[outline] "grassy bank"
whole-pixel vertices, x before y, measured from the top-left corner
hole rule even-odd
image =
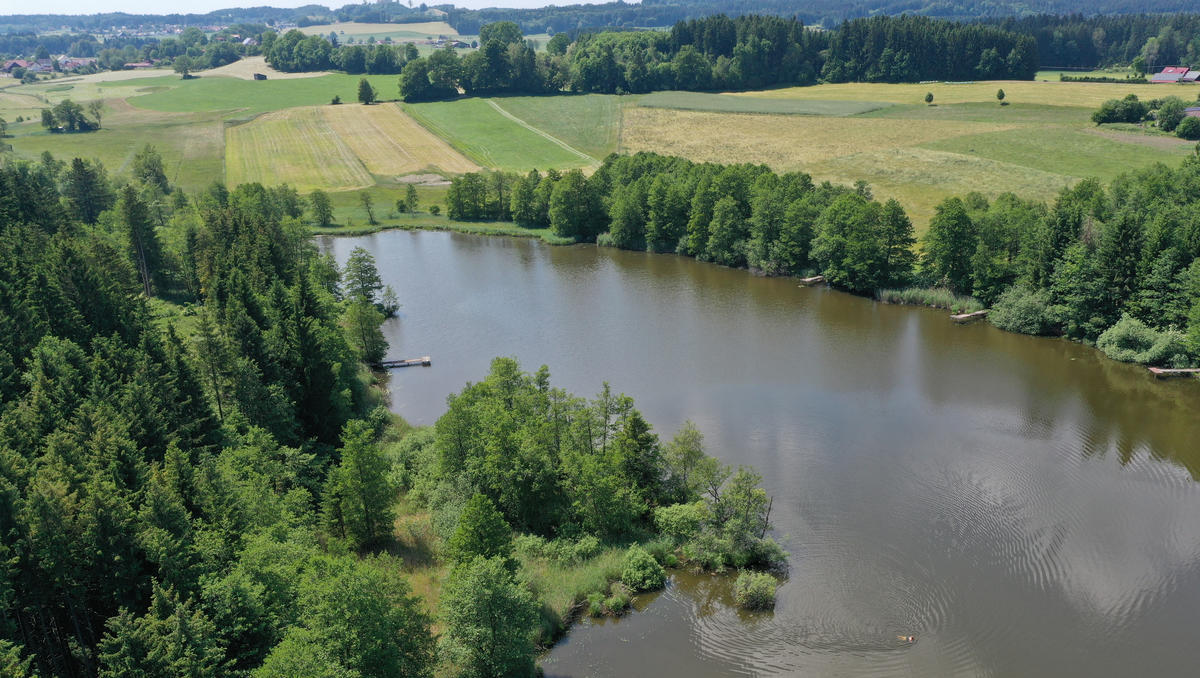
[[[879,290],[878,299],[886,303],[924,306],[949,310],[953,313],[969,313],[984,310],[984,305],[972,297],[956,295],[948,289],[942,288],[907,288],[905,289],[889,289]]]

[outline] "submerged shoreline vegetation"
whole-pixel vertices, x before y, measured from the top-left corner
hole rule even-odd
[[[1093,344],[1126,313],[1154,332],[1171,333],[1162,350],[1111,353],[1157,366],[1189,366],[1200,360],[1200,221],[1196,217],[1197,197],[1159,188],[1193,184],[1200,175],[1200,154],[1189,156],[1176,170],[1160,165],[1119,177],[1108,186],[1089,179],[1062,191],[1052,206],[1005,193],[992,201],[977,193],[943,200],[919,244],[903,208],[893,200],[880,204],[864,182],[852,187],[818,184],[803,173],[777,174],[765,166],[704,164],[650,153],[610,157],[590,178],[579,172],[515,175],[474,173],[455,178],[446,197],[450,219],[510,219],[526,227],[548,227],[559,237],[634,250],[670,252],[770,275],[801,276],[819,272],[834,287],[883,299],[972,311],[992,306],[991,321],[1003,330],[1061,336]]]
[[[365,250],[355,250],[342,268],[318,253],[303,222],[306,204],[293,189],[246,184],[188,195],[167,181],[158,154],[146,147],[129,174],[110,178],[98,162],[5,162],[0,172],[0,496],[0,651],[6,676],[61,675],[342,676],[533,675],[536,645],[551,643],[597,595],[600,612],[622,614],[635,593],[664,585],[666,565],[713,571],[782,568],[787,554],[769,537],[771,503],[752,469],[727,467],[705,452],[701,434],[690,424],[663,444],[628,398],[605,389],[589,401],[550,386],[548,369],[524,374],[513,359],[496,359],[487,378],[450,397],[446,414],[430,429],[413,429],[388,411],[367,367],[387,354],[381,325],[400,303]]]

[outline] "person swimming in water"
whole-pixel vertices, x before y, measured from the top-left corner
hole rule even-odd
[[[915,636],[910,635],[904,636],[906,635],[897,636],[898,639],[905,642],[910,643],[910,644],[915,642]]]

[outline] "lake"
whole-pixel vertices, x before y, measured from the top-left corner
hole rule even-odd
[[[404,307],[384,328],[393,359],[431,355],[433,364],[391,374],[392,408],[414,424],[431,425],[444,410],[446,395],[484,377],[493,356],[514,356],[528,372],[548,364],[556,386],[592,397],[605,382],[631,396],[664,440],[690,418],[706,436],[708,451],[728,463],[754,466],[772,497],[775,535],[791,556],[774,613],[741,614],[729,604],[730,578],[677,574],[666,591],[638,600],[638,611],[620,620],[583,621],[542,660],[548,677],[804,675],[809,676],[1195,676],[1200,622],[1200,381],[1155,381],[1144,369],[1114,362],[1083,345],[1005,333],[985,323],[955,325],[944,311],[888,305],[822,288],[800,288],[793,279],[765,278],[680,257],[441,232],[392,231],[359,237],[318,239],[342,264],[356,245],[373,252],[385,283],[395,288]],[[916,635],[912,646],[896,637]]]

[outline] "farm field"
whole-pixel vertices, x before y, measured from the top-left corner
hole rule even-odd
[[[647,94],[639,97],[637,104],[644,107],[714,112],[838,116],[862,114],[894,106],[889,102],[764,98],[723,94],[677,91],[666,91]]]
[[[392,103],[372,106],[349,105],[292,108],[263,115],[248,123],[230,127],[227,132],[225,157],[227,181],[232,184],[258,182],[268,185],[286,183],[302,191],[318,188],[336,191],[368,187],[380,182],[393,182],[400,176],[419,172],[458,173],[476,170],[477,166],[424,129]]]
[[[374,36],[378,41],[388,37],[394,38],[421,39],[442,35],[449,37],[458,35],[457,31],[445,21],[432,21],[413,23],[367,23],[347,22],[316,25],[299,28],[301,32],[307,35],[328,35],[331,31],[340,36],[351,36],[364,39]]]
[[[548,133],[532,127],[490,100],[477,98],[404,105],[404,109],[425,127],[481,166],[506,170],[523,172],[533,169],[584,167],[594,164],[593,158]]]
[[[1158,162],[1177,163],[1194,145],[1134,125],[1096,127],[1089,118],[1100,102],[1132,93],[1151,98],[1175,93],[1190,100],[1200,88],[1103,83],[989,82],[966,84],[844,84],[736,93],[663,92],[630,96],[600,95],[517,96],[363,107],[354,102],[359,75],[323,74],[258,82],[246,78],[266,68],[261,59],[244,61],[185,82],[173,75],[126,77],[84,76],[0,89],[0,116],[37,118],[40,109],[66,98],[84,102],[101,97],[109,104],[101,132],[62,136],[46,133],[35,120],[10,125],[14,150],[33,159],[46,149],[58,156],[99,158],[116,174],[124,170],[136,149],[150,142],[163,154],[174,182],[193,191],[222,176],[229,182],[287,183],[303,191],[318,187],[355,196],[361,189],[396,191],[399,177],[414,175],[447,176],[483,167],[517,171],[595,167],[608,153],[647,151],[681,155],[698,161],[766,163],[776,169],[808,171],[818,180],[870,183],[878,197],[899,199],[922,230],[942,198],[977,189],[993,196],[1006,191],[1044,200],[1084,177],[1108,178]],[[370,76],[382,99],[396,97],[396,76]],[[1002,87],[1009,105],[1000,106],[994,95]],[[928,90],[936,96],[932,107],[921,101]],[[334,94],[348,104],[327,106]]]
[[[494,103],[510,114],[600,161],[609,154],[617,150],[620,138],[621,108],[625,104],[622,97],[598,94],[568,96],[512,97],[491,99]]]

